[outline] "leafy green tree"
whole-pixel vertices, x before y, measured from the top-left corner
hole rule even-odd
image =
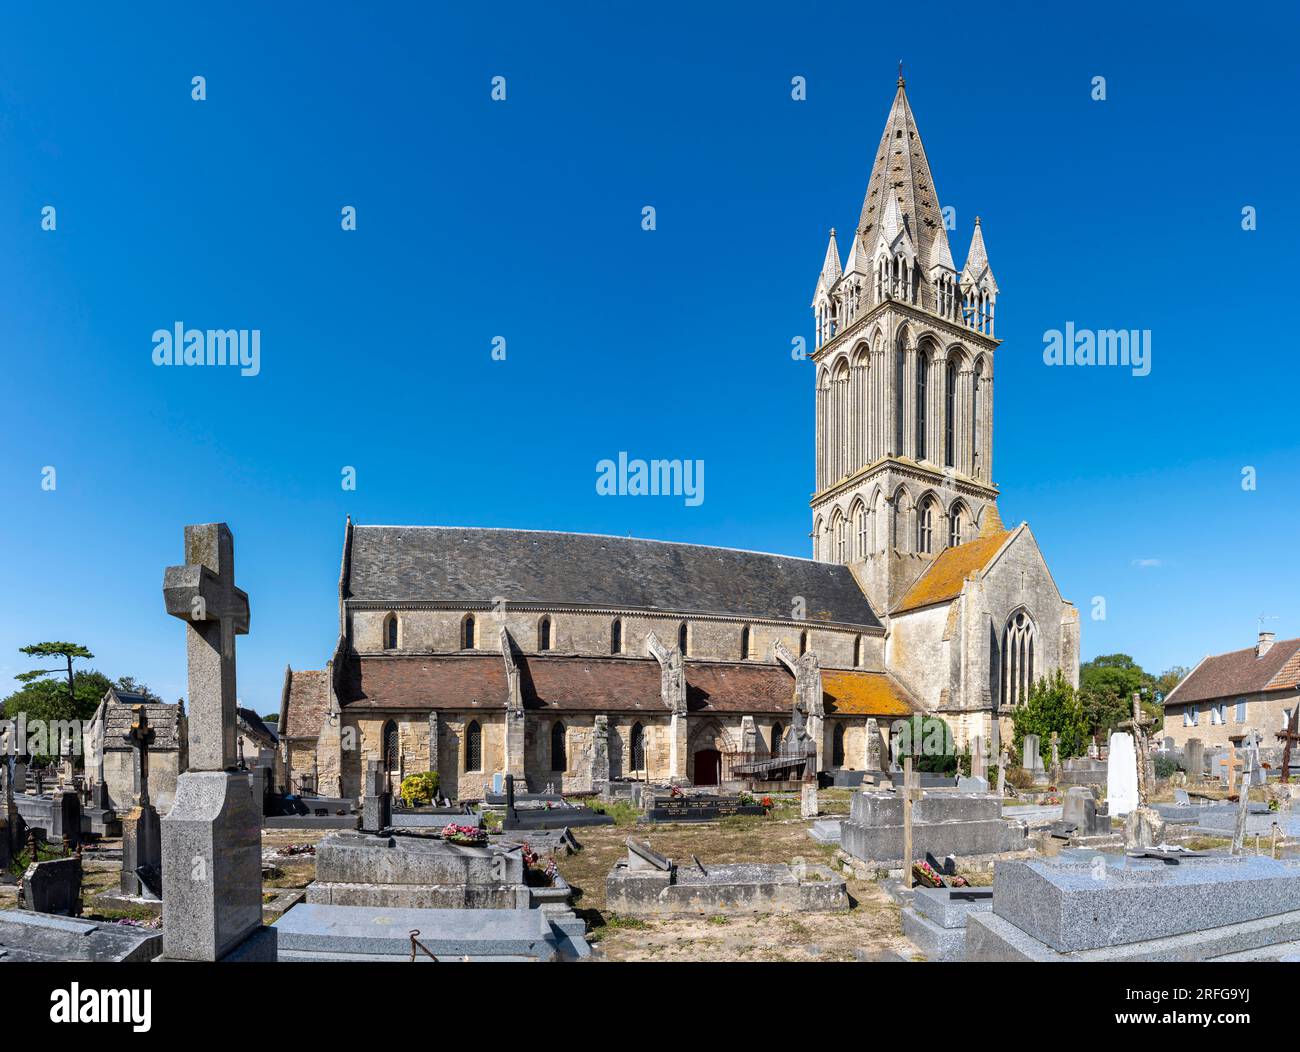
[[[0,715],[9,720],[17,720],[20,714],[24,714],[28,723],[39,720],[48,725],[70,721],[86,721],[91,717],[111,683],[108,677],[95,670],[86,670],[76,675],[74,699],[69,699],[66,685],[55,680],[41,679],[29,682],[0,702]],[[37,754],[38,762],[49,762],[53,757],[50,752]]]
[[[894,759],[901,765],[903,758],[910,755],[914,758],[913,770],[948,775],[957,773],[958,767],[958,758],[952,733],[945,721],[940,717],[915,715],[911,719],[897,721],[891,729]]]
[[[1035,683],[1026,702],[1013,712],[1013,747],[1017,756],[1022,756],[1024,735],[1032,733],[1039,735],[1041,753],[1045,758],[1050,756],[1049,741],[1053,730],[1058,734],[1058,752],[1061,759],[1081,755],[1086,751],[1089,739],[1089,728],[1079,696],[1058,669],[1050,679],[1044,678]]]

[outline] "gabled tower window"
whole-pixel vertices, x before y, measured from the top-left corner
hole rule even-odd
[[[472,614],[466,614],[462,621],[461,642],[462,649],[470,650],[475,649],[476,639],[476,632],[475,619]]]
[[[933,547],[933,505],[927,500],[921,506],[918,516],[918,552],[926,554],[932,553]]]
[[[962,530],[962,512],[960,506],[953,508],[949,516],[949,528],[948,547],[956,547],[963,543]]]
[[[476,721],[471,721],[465,730],[465,769],[469,772],[482,771],[482,734],[480,724]]]
[[[385,620],[383,628],[383,645],[385,650],[394,650],[398,648],[398,619],[394,613],[389,613]]]
[[[544,616],[539,620],[538,627],[538,651],[549,651],[552,647],[552,624],[550,616]]]
[[[557,721],[552,727],[551,736],[551,770],[558,772],[567,771],[566,729],[562,722]]]

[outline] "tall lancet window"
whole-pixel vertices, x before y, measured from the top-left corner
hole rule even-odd
[[[645,767],[644,730],[642,723],[636,722],[631,729],[630,738],[630,769],[634,771],[643,771]]]
[[[915,443],[916,447],[916,461],[926,459],[928,453],[926,439],[928,424],[928,397],[929,365],[928,356],[923,349],[917,354],[916,371],[915,411],[916,423]]]
[[[538,651],[548,651],[552,649],[552,622],[550,616],[543,616],[538,623]]]
[[[983,374],[984,366],[981,359],[976,365],[973,375],[972,410],[970,445],[972,453],[972,465],[973,477],[983,478],[983,466],[984,452],[981,445],[981,402],[985,382]]]
[[[1027,700],[1034,682],[1035,632],[1033,621],[1024,610],[1019,610],[1010,617],[1004,629],[1001,660],[1001,705],[1014,706],[1022,704]]]
[[[933,504],[929,501],[924,501],[921,506],[918,513],[918,525],[917,552],[928,554],[933,553],[933,531],[934,523]]]
[[[945,437],[944,462],[946,466],[955,466],[957,425],[956,419],[957,413],[956,405],[957,391],[957,361],[953,360],[948,363],[945,381]]]
[[[746,624],[741,631],[740,649],[742,659],[748,659],[752,656],[751,651],[751,628]]]
[[[867,512],[864,505],[859,504],[855,513],[856,543],[856,554],[858,559],[864,559],[869,555],[867,524]]]
[[[384,625],[384,649],[389,650],[394,650],[398,648],[398,621],[395,614],[390,613],[385,620]]]
[[[904,378],[905,358],[901,337],[895,351],[895,363],[893,379],[894,391],[894,428],[892,453],[901,456],[903,452],[905,431],[904,426],[905,382]]]

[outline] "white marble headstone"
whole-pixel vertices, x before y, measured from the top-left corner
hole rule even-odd
[[[1133,738],[1126,732],[1116,732],[1111,735],[1108,757],[1107,780],[1107,796],[1110,815],[1126,815],[1138,806],[1137,758]]]

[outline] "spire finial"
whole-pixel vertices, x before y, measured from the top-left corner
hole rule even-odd
[[[836,235],[836,228],[831,227],[829,233],[833,239]]]
[[[905,87],[905,82],[903,74],[903,63],[900,58],[898,65],[898,86],[900,89]]]

